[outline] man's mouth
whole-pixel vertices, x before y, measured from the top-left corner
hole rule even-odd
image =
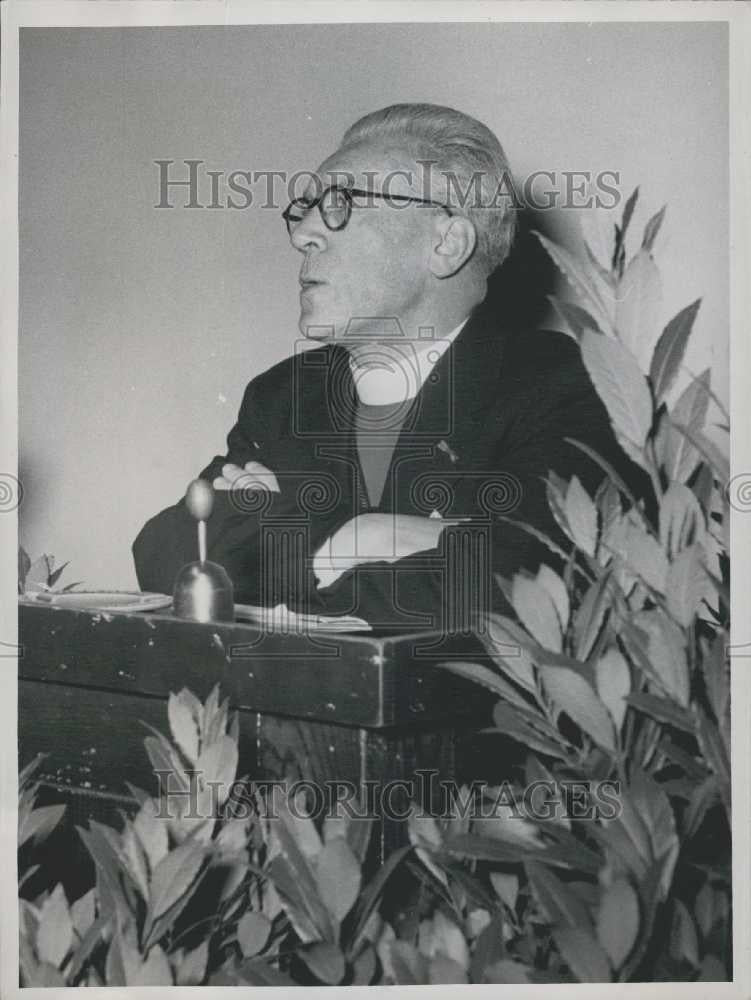
[[[324,282],[319,280],[306,277],[301,277],[299,280],[300,285],[303,290],[306,290],[312,287],[319,285],[324,284]]]

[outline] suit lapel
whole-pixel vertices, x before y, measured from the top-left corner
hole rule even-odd
[[[393,453],[378,511],[412,513],[424,516],[435,510],[449,509],[444,497],[437,494],[433,505],[430,487],[425,486],[426,476],[436,483],[436,475],[450,487],[473,463],[490,435],[483,416],[497,400],[499,377],[506,338],[483,304],[475,310],[456,339],[440,358],[409,410]],[[355,434],[356,393],[347,350],[339,344],[328,347],[319,367],[314,352],[307,352],[306,368],[313,367],[301,380],[305,413],[302,431],[312,439],[316,459],[324,459],[342,487],[342,499],[353,516],[369,508],[360,465]]]
[[[506,337],[490,319],[488,312],[480,307],[473,313],[456,339],[444,353],[415,399],[396,446],[384,489],[380,510],[425,515],[441,508],[442,493],[448,494],[478,449],[488,438],[488,428],[484,426],[483,416],[497,400],[499,377]],[[435,473],[439,473],[446,484],[446,490],[435,490]],[[434,508],[426,478],[433,478]]]

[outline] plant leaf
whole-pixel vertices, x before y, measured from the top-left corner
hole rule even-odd
[[[588,445],[577,439],[566,436],[564,440],[580,450],[594,461],[602,470],[608,478],[609,482],[618,489],[619,492],[628,499],[633,509],[638,509],[637,501],[628,487],[611,464]]]
[[[575,542],[579,548],[591,556],[595,555],[597,536],[597,511],[594,503],[582,486],[577,476],[573,476],[569,484],[565,501],[565,514]]]
[[[265,870],[278,893],[281,904],[297,935],[304,944],[320,939],[326,935],[318,928],[317,923],[324,923],[329,918],[316,896],[311,894],[309,887],[302,888],[295,876],[294,868],[285,856],[279,855],[274,857]],[[313,912],[317,913],[315,917],[311,916]]]
[[[702,545],[694,544],[683,550],[672,560],[667,576],[666,593],[668,612],[685,628],[689,628],[698,613],[703,595],[706,589],[705,559]]]
[[[691,787],[692,791],[682,821],[682,836],[686,839],[692,838],[698,830],[709,808],[713,806],[720,796],[720,789],[715,775],[710,775]]]
[[[283,790],[276,787],[273,791],[276,816],[271,827],[272,835],[284,858],[274,858],[274,862],[285,860],[290,877],[285,880],[285,885],[277,884],[277,888],[286,895],[294,891],[293,901],[297,901],[296,905],[301,903],[303,915],[309,920],[319,937],[331,940],[334,935],[329,914],[319,897],[319,891],[311,867],[313,854],[306,854],[299,839],[303,830],[302,843],[309,847],[308,839],[313,834],[318,835],[312,820],[306,817],[292,817]],[[321,850],[322,844],[319,837],[317,854]],[[308,830],[307,823],[312,830],[312,834]]]
[[[175,967],[176,985],[181,986],[191,985],[196,986],[201,984],[206,974],[209,941],[206,939],[194,949],[185,953]]]
[[[531,634],[542,646],[555,652],[560,652],[562,647],[562,637],[560,621],[553,601],[547,590],[538,581],[518,572],[512,582],[512,604],[521,621]]]
[[[511,806],[503,803],[495,803],[494,808],[495,814],[491,816],[485,816],[474,819],[472,833],[482,838],[497,840],[508,844],[517,845],[522,848],[537,848],[542,846],[543,842],[537,826],[515,814]]]
[[[354,948],[359,945],[367,923],[384,890],[386,883],[407,854],[412,850],[412,845],[408,844],[392,852],[367,885],[361,894],[356,910],[356,928],[352,938]]]
[[[199,730],[200,720],[197,716],[193,703],[198,700],[184,687],[178,694],[170,693],[168,700],[168,718],[172,737],[191,764],[195,764],[199,754]]]
[[[728,458],[723,452],[713,441],[700,431],[693,431],[682,423],[672,420],[669,426],[674,433],[682,435],[714,471],[721,484],[727,483],[730,477],[730,467]]]
[[[58,824],[65,812],[65,804],[32,808],[24,817],[19,826],[18,845],[19,847],[32,838],[36,844],[40,843],[48,837]]]
[[[187,841],[168,853],[158,864],[152,875],[150,909],[152,921],[161,915],[181,897],[192,888],[204,859],[204,850],[193,841]]]
[[[346,841],[342,838],[337,837],[325,844],[315,861],[315,875],[321,898],[329,911],[337,921],[341,921],[348,913],[358,896],[361,883],[361,871],[357,860]]]
[[[496,664],[514,680],[528,690],[535,691],[534,662],[527,646],[534,641],[529,639],[525,645],[520,639],[525,633],[504,616],[491,612],[487,616],[487,627],[480,632],[479,636]],[[508,700],[516,704],[524,704],[518,694],[507,692],[503,695]]]
[[[705,369],[699,377],[692,380],[677,401],[670,414],[670,424],[664,439],[664,453],[661,457],[668,479],[680,482],[687,480],[699,461],[699,454],[696,448],[691,442],[689,436],[698,434],[703,430],[709,406],[710,369]]]
[[[88,890],[85,894],[71,904],[70,910],[73,926],[79,937],[83,938],[86,933],[95,920],[95,891],[93,888]]]
[[[237,941],[243,955],[247,958],[257,955],[265,947],[271,932],[271,921],[263,914],[248,910],[238,922],[237,933]]]
[[[42,555],[31,564],[27,571],[25,579],[25,584],[27,588],[33,585],[33,589],[39,590],[47,588],[49,575],[49,564],[46,555]]]
[[[586,661],[600,632],[604,620],[612,605],[612,591],[610,573],[606,571],[602,573],[598,580],[589,587],[583,598],[575,615],[573,628],[575,648],[578,659]]]
[[[307,813],[300,801],[296,801],[296,807],[293,812],[290,806],[290,793],[281,788],[275,787],[272,791],[275,813],[279,818],[280,822],[275,823],[274,830],[280,833],[280,839],[286,854],[290,854],[291,846],[279,829],[281,825],[305,861],[305,871],[310,872],[308,862],[317,856],[322,847],[322,840],[311,817]]]
[[[598,745],[611,752],[615,752],[615,737],[613,723],[604,706],[588,683],[578,674],[568,668],[545,666],[541,668],[543,683],[553,701]]]
[[[678,852],[680,846],[676,832],[675,818],[667,795],[654,779],[638,768],[633,768],[629,789],[622,793],[622,808],[621,819],[630,831],[638,818],[640,826],[648,831],[650,843],[651,856],[662,865],[659,887],[664,899],[669,889]]]
[[[726,717],[729,706],[730,689],[729,685],[730,681],[726,647],[726,638],[719,632],[710,645],[703,647],[701,665],[705,685],[714,716],[718,722],[722,724]]]
[[[652,669],[659,677],[666,691],[683,707],[689,707],[689,676],[684,637],[680,629],[675,625],[661,612],[655,609],[638,613],[633,620],[634,625],[647,636],[647,652]]]
[[[583,210],[577,213],[582,237],[589,247],[592,255],[597,262],[599,267],[609,273],[613,249],[612,245],[615,229],[615,215],[612,210],[601,208],[594,208],[589,210]]]
[[[588,241],[584,238],[583,242],[586,258],[599,280],[598,288],[602,298],[608,305],[613,297],[613,290],[615,287],[616,279],[612,272],[602,264],[594,252]]]
[[[121,935],[120,946],[125,976],[125,985],[129,987],[136,986],[173,986],[172,972],[169,963],[162,949],[157,945],[151,948],[147,958],[143,958],[135,945],[129,942]]]
[[[40,907],[36,944],[39,958],[55,967],[59,967],[73,943],[73,928],[68,905],[62,885],[58,883]]]
[[[537,582],[543,586],[552,599],[559,621],[562,632],[567,629],[570,613],[570,605],[569,598],[565,583],[558,574],[547,565],[542,563],[536,577]]]
[[[436,910],[432,920],[432,942],[436,953],[441,953],[454,962],[464,971],[469,967],[470,958],[468,945],[464,934],[454,921],[448,918],[441,910]]]
[[[591,919],[583,903],[572,891],[543,864],[527,861],[525,867],[531,889],[549,924],[573,927],[591,928]]]
[[[667,206],[665,204],[657,213],[650,218],[645,228],[642,245],[642,248],[649,252],[653,250],[653,245],[662,225],[666,211]]]
[[[538,231],[532,233],[539,239],[544,248],[555,264],[564,275],[577,293],[588,312],[596,319],[598,326],[608,330],[611,325],[607,310],[607,304],[603,301],[595,281],[574,255],[559,245],[550,240]]]
[[[620,968],[630,953],[636,941],[639,929],[639,902],[635,891],[625,879],[618,879],[603,891],[597,918],[597,936],[616,970]]]
[[[229,735],[222,735],[214,742],[203,748],[196,762],[196,769],[201,776],[204,787],[208,787],[210,783],[216,783],[218,794],[215,802],[219,807],[224,802],[229,793],[237,772],[238,758],[238,748],[236,743]]]
[[[548,298],[556,311],[577,339],[581,336],[585,329],[590,329],[596,332],[601,332],[597,322],[587,310],[578,305],[559,298],[550,294]]]
[[[493,719],[499,731],[531,748],[563,759],[566,755],[566,745],[559,733],[541,716],[528,709],[523,709],[499,701],[493,708]]]
[[[56,584],[62,573],[66,567],[70,563],[67,561],[58,568],[53,572],[51,571],[48,581],[48,585],[52,587]]]
[[[31,565],[31,561],[29,556],[23,546],[19,545],[18,552],[18,573],[19,591],[23,594],[25,587],[26,578]]]
[[[266,987],[275,986],[290,987],[299,985],[292,978],[263,959],[252,959],[240,964],[234,971],[228,970],[223,970],[211,976],[208,985],[215,986],[241,986],[239,985]]]
[[[468,679],[484,687],[497,696],[503,698],[512,703],[522,705],[523,701],[521,697],[509,683],[488,667],[478,663],[469,662],[451,661],[438,664],[439,666]]]
[[[703,544],[706,536],[706,527],[703,512],[693,491],[681,483],[671,482],[660,501],[659,521],[660,539],[663,548],[671,559],[688,546],[694,543]]]
[[[685,961],[695,968],[700,966],[698,937],[695,924],[690,913],[685,905],[680,899],[676,899],[674,905],[674,917],[671,931],[669,949],[672,956],[679,960]]]
[[[344,977],[345,971],[345,961],[341,951],[337,945],[330,942],[316,942],[305,948],[298,951],[298,955],[302,958],[317,978],[323,982],[333,986],[339,984]]]
[[[133,827],[143,848],[149,863],[150,871],[154,870],[167,853],[168,849],[168,837],[166,820],[157,818],[157,802],[152,799],[148,799],[143,802],[133,821]]]
[[[164,783],[171,790],[178,794],[189,790],[189,783],[182,765],[176,758],[175,750],[161,734],[144,738],[143,742],[153,770],[162,773],[161,777],[170,779]]]
[[[616,727],[619,731],[623,721],[627,706],[627,698],[631,689],[631,678],[628,663],[616,647],[610,647],[598,660],[595,667],[597,693],[615,721]]]
[[[399,984],[406,985],[426,984],[428,975],[427,962],[424,956],[419,953],[415,947],[405,940],[392,940],[389,947],[391,963]]]
[[[376,971],[377,961],[375,950],[372,945],[366,944],[357,956],[352,962],[353,970],[352,985],[370,985]]]
[[[501,900],[510,910],[514,910],[518,896],[519,888],[519,879],[517,875],[498,872],[491,872],[489,875],[490,881],[496,893]]]
[[[468,979],[466,970],[457,962],[439,952],[430,959],[428,970],[428,985],[449,984],[466,984]]]
[[[682,709],[673,702],[661,697],[640,692],[636,692],[626,696],[628,704],[659,722],[674,726],[674,727],[690,733],[695,731],[693,716],[688,712]]]
[[[674,317],[666,325],[656,345],[650,366],[650,377],[656,399],[658,403],[670,392],[681,365],[694,322],[702,300],[699,298],[683,309]]]
[[[146,855],[136,835],[132,824],[128,822],[122,834],[122,840],[121,861],[125,863],[128,873],[145,900],[149,900],[149,887]]]
[[[553,929],[552,933],[557,946],[564,960],[578,980],[582,982],[610,982],[612,977],[608,955],[592,934],[581,928],[564,927]]]
[[[641,249],[631,260],[617,286],[617,300],[615,323],[618,336],[635,358],[641,372],[648,373],[657,333],[662,297],[661,281],[659,271],[650,253]]]
[[[346,837],[347,841],[355,856],[362,866],[365,859],[373,830],[374,822],[374,817],[357,817],[350,822],[347,828]]]
[[[515,960],[501,959],[487,966],[483,971],[482,983],[505,984],[519,984],[532,982],[533,969]]]
[[[620,235],[621,241],[625,238],[638,199],[639,191],[639,187],[637,186],[627,200],[623,212],[620,230]]]
[[[720,733],[717,723],[713,722],[703,710],[699,710],[697,736],[700,748],[706,759],[708,765],[717,776],[720,784],[720,792],[729,814],[730,796],[730,761],[727,747]]]
[[[629,441],[639,450],[643,447],[652,422],[652,401],[648,385],[633,356],[621,343],[585,330],[581,340],[582,356],[589,375],[608,412],[609,417],[616,433]]]
[[[668,561],[665,553],[660,546],[646,531],[633,512],[629,512],[612,523],[602,541],[603,551],[617,557],[621,564],[620,569],[624,566],[651,588],[663,594],[668,570]],[[616,577],[625,592],[629,591],[634,579],[627,579],[622,572],[617,572]]]

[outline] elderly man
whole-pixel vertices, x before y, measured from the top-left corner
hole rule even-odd
[[[234,581],[236,601],[270,604],[284,602],[301,610],[360,615],[380,627],[463,628],[501,596],[493,578],[536,567],[549,554],[532,535],[508,523],[510,517],[556,536],[543,481],[551,469],[569,479],[574,473],[592,491],[601,476],[598,466],[564,439],[580,439],[608,459],[633,483],[633,470],[615,442],[608,419],[582,365],[575,341],[561,334],[506,329],[503,316],[486,301],[487,278],[508,257],[516,216],[508,195],[509,166],[497,138],[482,123],[453,109],[425,104],[401,104],[369,114],[346,131],[339,149],[319,167],[305,194],[283,212],[292,246],[300,253],[300,330],[319,345],[279,364],[249,382],[224,456],[216,456],[199,475],[215,485],[218,503],[208,526],[208,558],[223,564]],[[141,587],[170,592],[179,566],[195,558],[195,529],[182,501],[148,521],[132,546]]]

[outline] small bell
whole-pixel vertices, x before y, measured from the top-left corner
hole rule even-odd
[[[196,479],[189,484],[186,494],[186,507],[197,522],[199,561],[185,565],[178,574],[173,591],[173,613],[178,617],[204,622],[217,621],[235,621],[233,587],[231,580],[223,567],[206,559],[206,522],[212,511],[214,502],[214,490],[206,480]]]

